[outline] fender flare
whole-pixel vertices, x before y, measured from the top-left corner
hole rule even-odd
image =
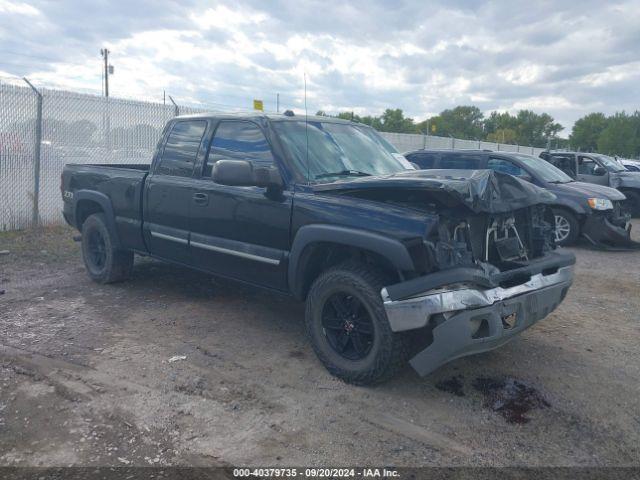
[[[322,224],[302,226],[296,233],[288,259],[288,276],[290,289],[298,298],[302,298],[303,274],[301,262],[305,248],[317,243],[330,243],[359,248],[374,252],[385,258],[400,271],[409,271],[414,269],[413,261],[405,245],[399,241],[370,231],[339,226]]]
[[[111,201],[108,196],[100,192],[89,190],[79,190],[74,193],[74,221],[77,228],[81,229],[78,216],[78,203],[82,201],[91,201],[100,205],[104,213],[108,229],[116,246],[120,245],[119,237],[115,221],[115,215]]]

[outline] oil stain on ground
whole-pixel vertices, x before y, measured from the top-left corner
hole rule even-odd
[[[502,415],[508,423],[521,424],[527,423],[531,420],[525,415],[531,410],[537,408],[548,408],[550,405],[536,389],[523,382],[510,377],[502,378],[479,377],[475,379],[472,385],[478,391],[483,394],[485,401],[485,406]]]
[[[435,384],[435,387],[440,390],[461,397],[465,396],[463,388],[463,378],[460,376],[454,376],[447,379],[442,380]]]

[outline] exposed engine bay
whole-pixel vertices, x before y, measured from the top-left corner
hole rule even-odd
[[[407,172],[386,177],[366,177],[325,185],[315,185],[313,189],[319,192],[351,196],[424,212],[432,220],[426,220],[424,238],[405,240],[414,261],[417,276],[458,267],[470,267],[491,275],[524,267],[555,248],[555,219],[549,206],[555,199],[554,194],[513,176],[490,170],[428,170]]]
[[[439,270],[461,266],[481,266],[487,273],[508,270],[526,265],[530,260],[543,256],[546,252],[555,249],[553,219],[551,211],[542,204],[502,214],[476,214],[465,216],[452,211],[440,213],[438,226],[424,242],[427,252],[427,264],[432,272],[434,267]]]

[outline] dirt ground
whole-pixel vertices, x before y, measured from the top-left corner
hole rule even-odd
[[[331,377],[316,359],[303,334],[303,306],[280,297],[147,259],[137,259],[133,278],[126,283],[107,286],[93,284],[85,274],[73,230],[60,227],[33,233],[0,233],[0,271],[0,339],[0,465],[41,466],[227,465],[330,466],[359,465],[419,466],[428,465],[562,465],[639,465],[640,453],[640,252],[601,252],[582,247],[573,249],[578,258],[576,281],[564,303],[552,315],[498,351],[455,361],[423,379],[408,367],[389,383],[371,388],[353,387]]]

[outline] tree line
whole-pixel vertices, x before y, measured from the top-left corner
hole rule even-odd
[[[350,112],[341,112],[335,117],[351,120],[369,125],[379,131],[399,133],[428,134],[454,138],[531,146],[543,148],[569,148],[582,151],[596,151],[602,153],[627,157],[637,157],[640,153],[640,112],[637,111],[630,115],[623,112],[616,113],[608,117],[602,113],[591,113],[581,118],[576,122],[568,139],[559,137],[564,127],[547,113],[537,113],[530,110],[521,110],[514,114],[507,112],[490,112],[487,117],[477,106],[459,106],[445,110],[421,122],[405,116],[402,109],[387,109],[379,116],[360,116]],[[317,111],[318,115],[328,115],[323,111]]]
[[[552,139],[552,146],[561,146],[566,140],[558,138],[558,133],[564,128],[547,113],[539,114],[529,110],[521,110],[514,115],[507,113],[491,112],[487,118],[477,106],[458,106],[452,109],[447,109],[421,122],[417,122],[413,119],[405,116],[402,109],[387,109],[379,116],[362,116],[356,115],[351,112],[342,112],[335,116],[339,118],[348,119],[369,125],[382,132],[407,133],[433,135],[463,139],[476,140],[541,147],[547,146],[547,139]],[[318,111],[317,115],[327,115],[322,111]]]
[[[599,112],[589,114],[576,121],[569,139],[572,147],[584,151],[590,151],[630,158],[638,158],[640,154],[640,111],[636,111],[632,114],[628,114],[623,111],[609,116]]]

